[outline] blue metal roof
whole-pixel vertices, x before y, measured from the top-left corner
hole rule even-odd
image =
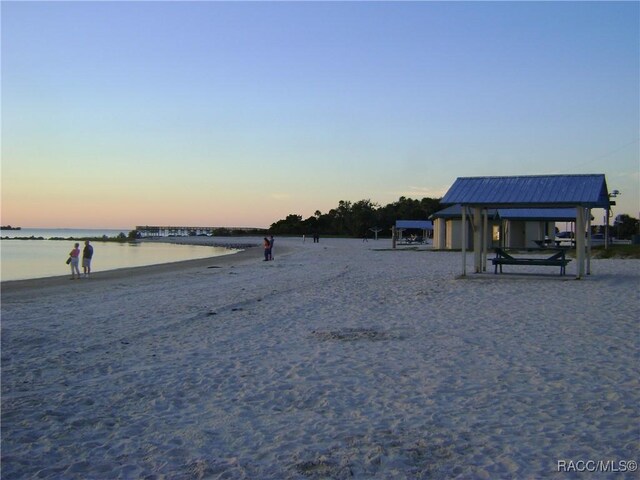
[[[488,209],[488,218],[492,219],[496,217],[507,220],[544,221],[576,221],[576,212],[575,208],[519,208],[517,209]],[[435,213],[429,218],[460,219],[462,214],[462,206],[458,204],[446,208]]]
[[[450,206],[431,215],[429,218],[461,218],[462,214],[462,206],[459,204]],[[494,218],[497,213],[497,209],[488,209],[488,218]]]
[[[593,208],[608,208],[609,204],[608,191],[604,174],[589,174],[585,175],[550,175],[499,177],[459,177],[441,200],[442,205],[460,204],[465,206],[490,207],[497,208],[502,207],[538,208],[545,207],[574,207],[579,206]]]
[[[397,220],[395,224],[396,228],[409,229],[414,229],[433,230],[433,221],[425,221],[403,220]]]
[[[535,209],[498,209],[498,216],[503,219],[510,220],[544,221],[576,221],[576,212],[575,208],[563,208],[565,209],[551,208],[547,209],[541,208]]]

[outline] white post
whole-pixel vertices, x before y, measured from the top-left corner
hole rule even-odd
[[[591,219],[591,211],[587,208],[585,211],[587,223],[587,243],[586,266],[586,274],[589,275],[591,274],[590,265],[591,256],[592,252]]]
[[[482,222],[481,218],[482,214],[481,208],[475,206],[473,215],[474,235],[474,267],[475,273],[481,273],[482,269],[482,251],[483,247],[482,242],[482,227],[481,229]]]
[[[467,242],[466,207],[462,206],[461,232],[462,238],[462,275],[466,277],[466,256]]]
[[[605,224],[605,249],[609,249],[609,225],[610,213],[610,209],[609,205],[606,209]]]
[[[511,246],[508,241],[509,235],[509,227],[510,221],[500,218],[500,248],[507,248]]]
[[[434,248],[439,249],[446,249],[445,236],[446,228],[445,224],[445,220],[442,218],[437,218],[434,225],[435,229],[434,240]]]
[[[484,272],[486,272],[487,261],[488,241],[488,209],[484,208],[484,215],[483,230],[482,237],[483,247],[482,270]]]
[[[579,205],[576,209],[576,218],[575,241],[577,269],[576,279],[581,279],[585,272],[584,269],[585,241],[585,229],[584,208]]]

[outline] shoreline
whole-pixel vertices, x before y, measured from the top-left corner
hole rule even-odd
[[[183,238],[153,239],[146,239],[142,242],[213,246],[231,249],[243,249],[227,254],[190,260],[186,260],[133,267],[126,267],[109,270],[92,272],[90,279],[69,280],[69,274],[27,279],[0,281],[0,292],[4,295],[16,292],[51,289],[62,287],[68,287],[75,283],[101,283],[122,280],[182,273],[210,268],[232,268],[256,261],[262,261],[262,249],[256,248],[259,244],[246,237],[239,238],[229,237],[230,242],[196,237],[185,237]],[[292,249],[279,245],[278,250],[279,254],[284,255]]]

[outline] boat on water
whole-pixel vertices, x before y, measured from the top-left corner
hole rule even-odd
[[[12,227],[11,225],[7,225],[5,226],[0,226],[0,230],[21,230],[21,227]]]

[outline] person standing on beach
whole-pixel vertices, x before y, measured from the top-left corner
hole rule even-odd
[[[71,271],[72,275],[71,280],[76,279],[75,273],[77,275],[77,279],[80,279],[79,262],[80,249],[79,248],[79,243],[75,243],[74,247],[69,254],[71,262],[70,263]]]
[[[273,251],[274,239],[273,235],[271,235],[269,240],[270,244],[269,249],[269,260],[273,260]]]
[[[270,248],[270,244],[269,240],[265,237],[264,238],[264,261],[268,261],[269,260]]]
[[[93,254],[93,248],[88,240],[85,241],[85,246],[83,250],[83,257],[82,261],[83,271],[85,278],[90,278],[91,270],[91,262]]]

